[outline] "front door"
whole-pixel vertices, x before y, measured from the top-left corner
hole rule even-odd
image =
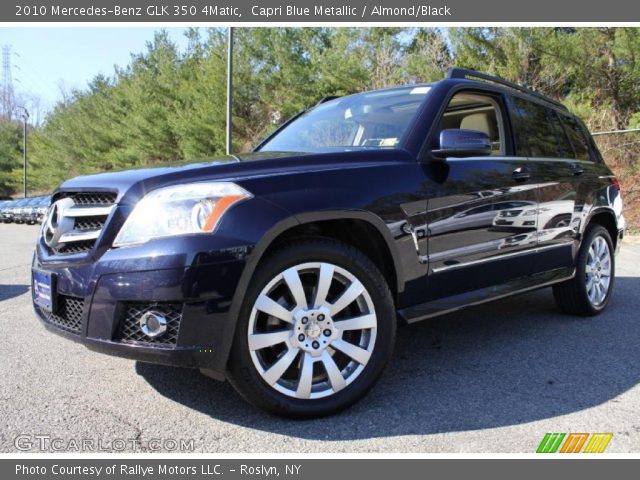
[[[495,95],[464,91],[453,96],[440,122],[441,129],[457,128],[482,131],[488,134],[492,143],[492,154],[488,156],[465,158],[449,158],[443,163],[429,162],[424,167],[428,178],[434,181],[426,186],[428,193],[426,234],[428,238],[429,277],[428,282],[429,301],[506,282],[528,271],[526,254],[533,251],[537,244],[537,187],[530,163],[526,157],[512,157],[508,140],[509,129],[502,97]],[[514,218],[526,212],[528,220],[518,225],[514,225]]]

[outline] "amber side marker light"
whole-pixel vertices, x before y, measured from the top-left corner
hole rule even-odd
[[[212,232],[216,227],[219,221],[225,212],[234,204],[240,201],[248,198],[248,196],[242,195],[236,195],[230,196],[223,197],[218,201],[208,217],[203,228],[204,231]]]

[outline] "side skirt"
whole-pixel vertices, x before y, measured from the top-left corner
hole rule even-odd
[[[506,283],[443,298],[399,310],[398,314],[408,323],[413,323],[430,318],[460,310],[464,308],[492,301],[530,291],[547,287],[573,278],[575,274],[575,268],[562,268],[514,280]]]

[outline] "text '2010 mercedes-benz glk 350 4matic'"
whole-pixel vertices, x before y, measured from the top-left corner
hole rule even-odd
[[[559,103],[517,85],[476,72],[454,69],[445,80],[327,99],[287,121],[252,152],[189,164],[92,175],[67,180],[55,191],[37,243],[32,272],[34,305],[37,315],[48,329],[102,352],[147,362],[200,369],[210,376],[229,380],[246,400],[272,413],[297,418],[330,414],[353,404],[372,387],[391,357],[397,323],[413,322],[509,295],[551,285],[560,310],[573,315],[595,315],[606,307],[613,291],[616,253],[624,230],[620,188],[582,122]]]

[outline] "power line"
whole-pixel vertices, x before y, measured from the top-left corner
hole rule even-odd
[[[16,49],[12,49],[12,71],[14,87],[14,104],[19,103],[23,105],[28,106],[32,113],[30,120],[32,125],[40,125],[43,116],[50,110],[52,103],[48,94],[51,86],[47,84],[46,75],[42,75],[40,71],[27,61]]]
[[[15,62],[13,66],[20,74],[24,74],[35,88],[36,90],[47,91],[51,86],[52,81],[43,81],[49,76],[43,75],[39,68],[35,67],[32,63],[29,62],[27,58],[19,54],[19,52],[14,50],[12,53],[15,58]]]

